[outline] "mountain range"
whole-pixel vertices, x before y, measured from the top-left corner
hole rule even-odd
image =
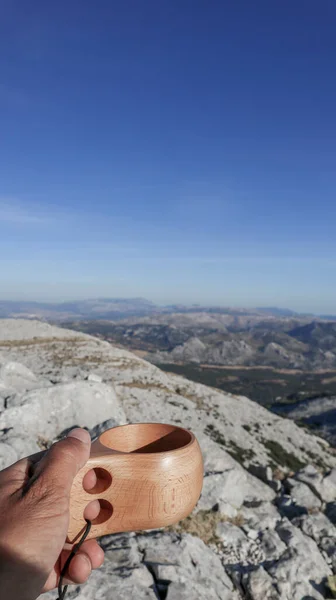
[[[291,418],[336,444],[336,322],[293,316],[276,316],[269,314],[238,312],[212,312],[181,312],[157,314],[144,317],[134,317],[118,321],[96,320],[83,320],[69,321],[64,325],[78,331],[89,333],[134,352],[168,372],[185,376],[193,380],[235,394],[247,396],[276,412]]]
[[[183,375],[195,381],[239,395],[245,395],[276,412],[283,414],[312,429],[334,444],[336,443],[336,320],[327,320],[307,315],[300,315],[291,310],[272,307],[252,309],[172,305],[160,307],[142,298],[120,299],[100,299],[69,303],[36,303],[0,302],[0,316],[37,318],[75,330],[88,333],[133,352],[155,364],[165,371]]]
[[[192,313],[196,312],[238,315],[270,315],[280,317],[314,317],[314,315],[301,314],[286,308],[269,307],[263,308],[236,308],[216,306],[206,306],[202,307],[198,305],[187,306],[182,304],[160,306],[144,298],[98,298],[75,301],[59,302],[45,302],[0,300],[0,318],[34,318],[58,321],[66,319],[120,319],[132,316],[142,316],[166,313]],[[334,317],[325,317],[321,315],[320,319],[331,319]]]
[[[308,317],[280,317],[255,313],[199,312],[181,312],[157,314],[144,317],[134,317],[113,322],[104,320],[95,320],[67,321],[66,325],[88,333],[96,334],[131,349],[145,352],[148,360],[155,363],[184,363],[231,366],[264,366],[279,368],[307,370],[336,369],[336,321],[312,320]]]

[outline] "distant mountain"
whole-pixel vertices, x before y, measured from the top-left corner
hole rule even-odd
[[[147,359],[158,364],[196,364],[255,367],[263,366],[284,369],[314,370],[323,369],[336,369],[336,322],[312,321],[307,318],[291,317],[276,317],[271,315],[253,314],[227,314],[207,312],[180,312],[176,313],[158,313],[141,317],[132,317],[115,322],[94,320],[68,321],[63,323],[68,327],[96,335],[130,349],[147,353]]]
[[[329,320],[333,321],[336,320],[336,314],[332,315],[307,313],[305,312],[299,312],[291,310],[291,309],[275,307],[257,307],[256,311],[275,316],[282,317],[301,317],[313,319],[325,320]]]
[[[336,343],[336,322],[326,322],[315,321],[295,328],[289,332],[289,335],[304,343],[324,351],[335,351]]]
[[[288,317],[299,316],[299,313],[296,312],[290,309],[285,308],[271,307],[259,307],[258,306],[257,311],[269,314],[275,316],[284,317]]]
[[[143,316],[155,312],[158,308],[151,302],[142,298],[98,298],[71,302],[49,303],[22,301],[0,301],[0,318],[13,317],[37,318],[48,321],[60,321],[66,319],[83,319],[87,318],[98,319],[118,319],[133,316]]]
[[[300,314],[289,309],[276,307],[244,308],[217,306],[179,305],[159,306],[149,300],[135,297],[137,298],[98,298],[75,301],[57,302],[11,301],[0,301],[0,318],[14,318],[21,317],[56,322],[67,320],[100,319],[109,320],[118,320],[133,317],[158,317],[162,315],[189,315],[197,321],[200,315],[208,315],[219,321],[221,315],[226,320],[236,319],[237,323],[241,323],[245,318],[255,320],[256,324],[259,320],[268,319],[269,326],[274,326],[274,317],[278,319],[300,319],[311,320],[320,318],[310,315]],[[322,318],[327,321],[327,316]]]
[[[327,315],[321,314],[323,315],[319,315],[319,318],[323,320],[334,320],[332,321],[336,320],[336,314],[332,315]]]

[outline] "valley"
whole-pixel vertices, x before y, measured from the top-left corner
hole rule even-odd
[[[158,364],[162,370],[185,376],[189,379],[238,395],[244,395],[271,409],[275,404],[279,407],[309,399],[320,397],[327,397],[336,396],[336,371],[311,373],[294,370],[279,370],[271,368],[249,367],[216,367],[207,365],[179,364]]]
[[[156,313],[115,320],[99,319],[68,320],[63,323],[65,327],[93,335],[134,353],[159,367],[166,372],[173,373],[238,396],[246,396],[277,413],[293,419],[299,424],[312,430],[336,445],[336,321],[290,314],[266,313],[259,310],[244,311],[204,309],[200,312],[193,310],[188,311]]]

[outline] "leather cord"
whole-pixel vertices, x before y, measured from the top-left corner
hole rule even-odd
[[[90,531],[92,523],[89,520],[85,519],[87,524],[84,532],[81,538],[77,544],[75,544],[69,556],[64,565],[60,575],[58,587],[58,596],[57,600],[64,600],[68,588],[68,584],[63,587],[63,581],[72,560],[75,556],[83,543],[87,537]]]

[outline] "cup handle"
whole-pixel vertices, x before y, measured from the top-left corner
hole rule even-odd
[[[88,459],[86,464],[78,473],[74,480],[71,491],[70,498],[70,516],[67,541],[71,543],[77,543],[85,531],[87,524],[84,518],[84,512],[87,505],[94,500],[98,500],[100,504],[100,512],[98,516],[92,523],[90,532],[87,538],[95,538],[110,532],[109,527],[109,523],[113,512],[113,508],[110,499],[110,490],[112,483],[112,477],[113,459],[110,455],[108,461],[102,461],[102,457],[98,456],[93,456]],[[86,491],[83,486],[83,481],[86,474],[92,469],[95,470],[97,481],[93,489]]]

